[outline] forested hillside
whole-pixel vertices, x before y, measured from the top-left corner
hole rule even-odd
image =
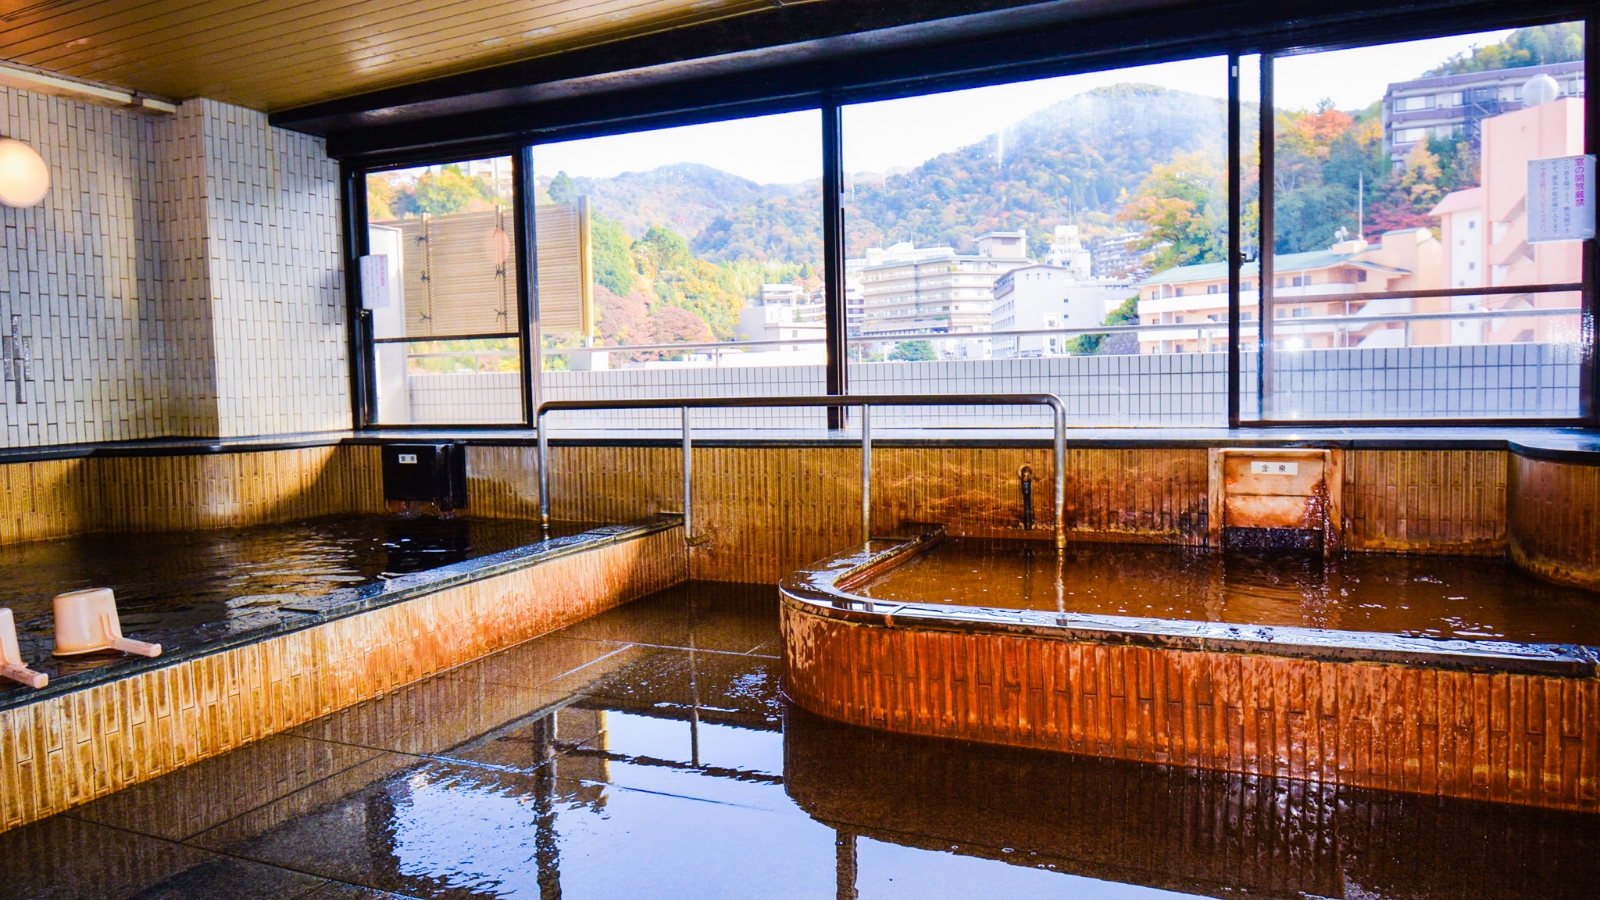
[[[1026,117],[992,136],[895,174],[854,173],[846,177],[847,254],[904,241],[971,252],[976,236],[986,231],[1028,229],[1030,256],[1043,256],[1055,224],[1078,224],[1086,239],[1137,230],[1145,265],[1155,269],[1224,259],[1226,208],[1224,177],[1225,105],[1222,100],[1145,84],[1119,84],[1084,92]],[[821,182],[766,186],[701,164],[681,163],[607,178],[570,178],[563,172],[538,174],[540,200],[564,202],[585,194],[593,200],[593,248],[603,336],[612,344],[734,338],[740,308],[756,298],[766,281],[821,286]],[[1323,249],[1345,235],[1437,224],[1428,213],[1446,193],[1478,182],[1478,148],[1469,136],[1431,138],[1396,166],[1383,147],[1380,104],[1343,111],[1326,102],[1311,110],[1280,110],[1276,117],[1276,251]],[[450,166],[406,180],[379,176],[368,183],[373,217],[476,208],[493,202],[490,191]],[[1582,58],[1581,27],[1558,25],[1517,30],[1501,41],[1444,60],[1427,74],[1461,73]],[[1245,247],[1255,246],[1257,154],[1247,148],[1244,161]],[[1244,147],[1255,147],[1256,109],[1246,103]]]

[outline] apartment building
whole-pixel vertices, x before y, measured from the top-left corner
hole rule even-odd
[[[1367,299],[1364,294],[1423,289],[1440,285],[1444,249],[1429,228],[1416,228],[1385,232],[1376,243],[1349,239],[1323,250],[1274,256],[1272,335],[1281,348],[1292,349],[1399,345],[1406,333],[1385,323],[1342,324],[1325,321],[1296,321],[1362,313],[1370,315],[1411,312],[1417,300]],[[1168,269],[1137,283],[1139,321],[1146,326],[1174,326],[1139,333],[1140,353],[1222,352],[1226,350],[1229,287],[1226,263],[1209,263]],[[1253,349],[1259,336],[1260,263],[1252,262],[1241,267],[1241,345]]]
[[[1519,92],[1528,102],[1520,109],[1482,121],[1480,186],[1448,194],[1432,212],[1440,219],[1444,269],[1450,288],[1574,283],[1582,280],[1581,243],[1572,242],[1532,245],[1527,242],[1527,173],[1530,160],[1576,156],[1584,153],[1583,99],[1564,93],[1557,96],[1547,74],[1533,77]],[[1451,322],[1450,342],[1460,344],[1576,340],[1577,316],[1541,314]],[[1510,311],[1578,307],[1577,293],[1548,292],[1451,297],[1449,309]]]
[[[1094,327],[1103,324],[1107,312],[1134,294],[1133,283],[1126,281],[1084,279],[1072,268],[1048,264],[1027,266],[1009,271],[995,282],[992,312],[993,328],[996,332],[1053,328],[1069,329]],[[993,339],[992,353],[995,358],[1029,358],[1065,355],[1072,335],[1029,335],[1009,337],[998,336]]]
[[[1429,138],[1464,134],[1477,140],[1481,133],[1480,122],[1531,106],[1522,89],[1541,76],[1555,83],[1563,97],[1581,97],[1585,96],[1584,63],[1577,61],[1539,66],[1511,68],[1418,79],[1390,84],[1384,96],[1382,110],[1385,147],[1395,164],[1400,165],[1416,144]]]

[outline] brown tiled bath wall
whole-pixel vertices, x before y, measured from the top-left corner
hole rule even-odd
[[[206,528],[258,524],[338,512],[383,510],[379,447],[349,445],[197,456],[95,458],[0,465],[0,544],[101,530]],[[1344,452],[1344,538],[1348,550],[1498,556],[1510,549],[1518,562],[1547,577],[1587,586],[1600,585],[1600,483],[1594,467],[1532,460],[1500,450],[1353,450]],[[695,578],[774,583],[786,574],[859,539],[859,450],[846,448],[702,447],[695,452]],[[911,522],[943,523],[955,535],[1045,539],[1054,514],[1051,451],[1037,448],[877,448],[874,453],[874,524],[881,534]],[[1067,452],[1066,518],[1070,540],[1205,544],[1208,520],[1207,450],[1194,448],[1072,449]],[[556,445],[552,450],[552,513],[559,520],[621,522],[681,509],[681,463],[677,448]],[[537,456],[533,446],[473,446],[468,448],[469,511],[479,517],[537,517]],[[1024,531],[1018,472],[1026,464],[1034,470],[1035,529]]]
[[[0,712],[0,829],[21,825],[249,743],[680,582],[688,575],[681,532],[674,527],[286,634]]]
[[[857,725],[909,733],[1298,780],[1590,811],[1600,810],[1600,684],[1595,679],[1472,673],[1402,665],[1320,661],[1243,653],[1179,650],[991,633],[868,625],[824,617],[786,598],[782,617],[787,650],[786,691],[796,702],[818,714]]]
[[[799,567],[833,553],[859,539],[860,451],[847,448],[701,447],[695,451],[695,521],[694,578],[772,583]],[[1344,542],[1353,551],[1500,556],[1508,549],[1508,486],[1528,485],[1531,467],[1550,467],[1498,450],[1348,450],[1343,453]],[[955,535],[1046,539],[1053,516],[1053,458],[1046,448],[888,448],[874,449],[874,526],[882,534],[909,522],[942,523]],[[1070,540],[1133,541],[1203,545],[1208,537],[1208,451],[1196,448],[1068,449],[1065,516]],[[561,519],[620,521],[681,509],[681,459],[678,449],[556,446],[552,448],[552,514]],[[537,515],[537,455],[532,447],[474,447],[468,454],[473,510],[484,515]],[[1598,547],[1594,523],[1600,515],[1600,492],[1590,469],[1589,481],[1567,474],[1571,490],[1550,495],[1566,505],[1555,520],[1573,522],[1558,532],[1566,547],[1543,550],[1600,576],[1600,562],[1581,563],[1581,546]],[[1036,526],[1023,531],[1018,470],[1025,464],[1033,468]],[[1514,485],[1508,478],[1508,465],[1523,475]],[[1562,568],[1552,565],[1535,570],[1558,575]],[[1530,531],[1538,523],[1519,520]]]
[[[266,524],[340,512],[383,512],[379,449],[371,446],[334,446],[204,455],[88,458],[23,462],[0,465],[0,543],[17,543],[97,531],[182,530]]]
[[[1579,465],[1512,456],[1510,470],[1509,511],[1510,553],[1518,565],[1545,578],[1600,591],[1600,465]]]

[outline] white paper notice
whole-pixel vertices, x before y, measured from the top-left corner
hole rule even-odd
[[[392,291],[387,255],[376,254],[360,257],[361,290],[363,309],[378,309],[387,308],[391,305]]]
[[[1596,219],[1593,192],[1595,172],[1595,155],[1530,160],[1528,164],[1527,224],[1527,242],[1531,244],[1589,239],[1596,235]]]

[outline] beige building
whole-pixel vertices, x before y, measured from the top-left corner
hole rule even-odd
[[[992,232],[979,236],[975,255],[961,255],[949,247],[916,249],[911,243],[899,243],[887,249],[870,248],[858,272],[862,288],[862,337],[920,335],[950,335],[990,331],[993,290],[996,280],[1007,272],[1031,264],[1026,255],[1026,232]]]
[[[1527,173],[1530,160],[1582,155],[1584,99],[1561,95],[1561,86],[1541,75],[1529,81],[1522,92],[1529,101],[1522,109],[1483,120],[1480,187],[1450,193],[1432,212],[1440,221],[1449,287],[1468,287],[1574,283],[1582,280],[1581,243],[1569,242],[1530,245],[1527,241]],[[1470,320],[1451,323],[1449,342],[1459,344],[1575,340],[1577,317],[1541,315]],[[1517,310],[1577,307],[1581,298],[1574,292],[1461,296],[1433,302],[1441,309],[1486,310]]]
[[[1345,324],[1297,320],[1341,315],[1405,313],[1413,311],[1414,300],[1366,299],[1363,294],[1422,289],[1439,285],[1444,249],[1428,228],[1415,228],[1384,233],[1376,244],[1357,239],[1337,243],[1327,250],[1274,256],[1274,334],[1280,348],[1293,349],[1370,346],[1399,346],[1405,339],[1404,328],[1383,323]],[[1228,269],[1223,262],[1173,268],[1156,274],[1135,285],[1139,292],[1138,312],[1140,324],[1174,326],[1139,333],[1141,353],[1222,352],[1227,347]],[[1259,333],[1259,263],[1246,263],[1241,272],[1241,345],[1253,349]]]

